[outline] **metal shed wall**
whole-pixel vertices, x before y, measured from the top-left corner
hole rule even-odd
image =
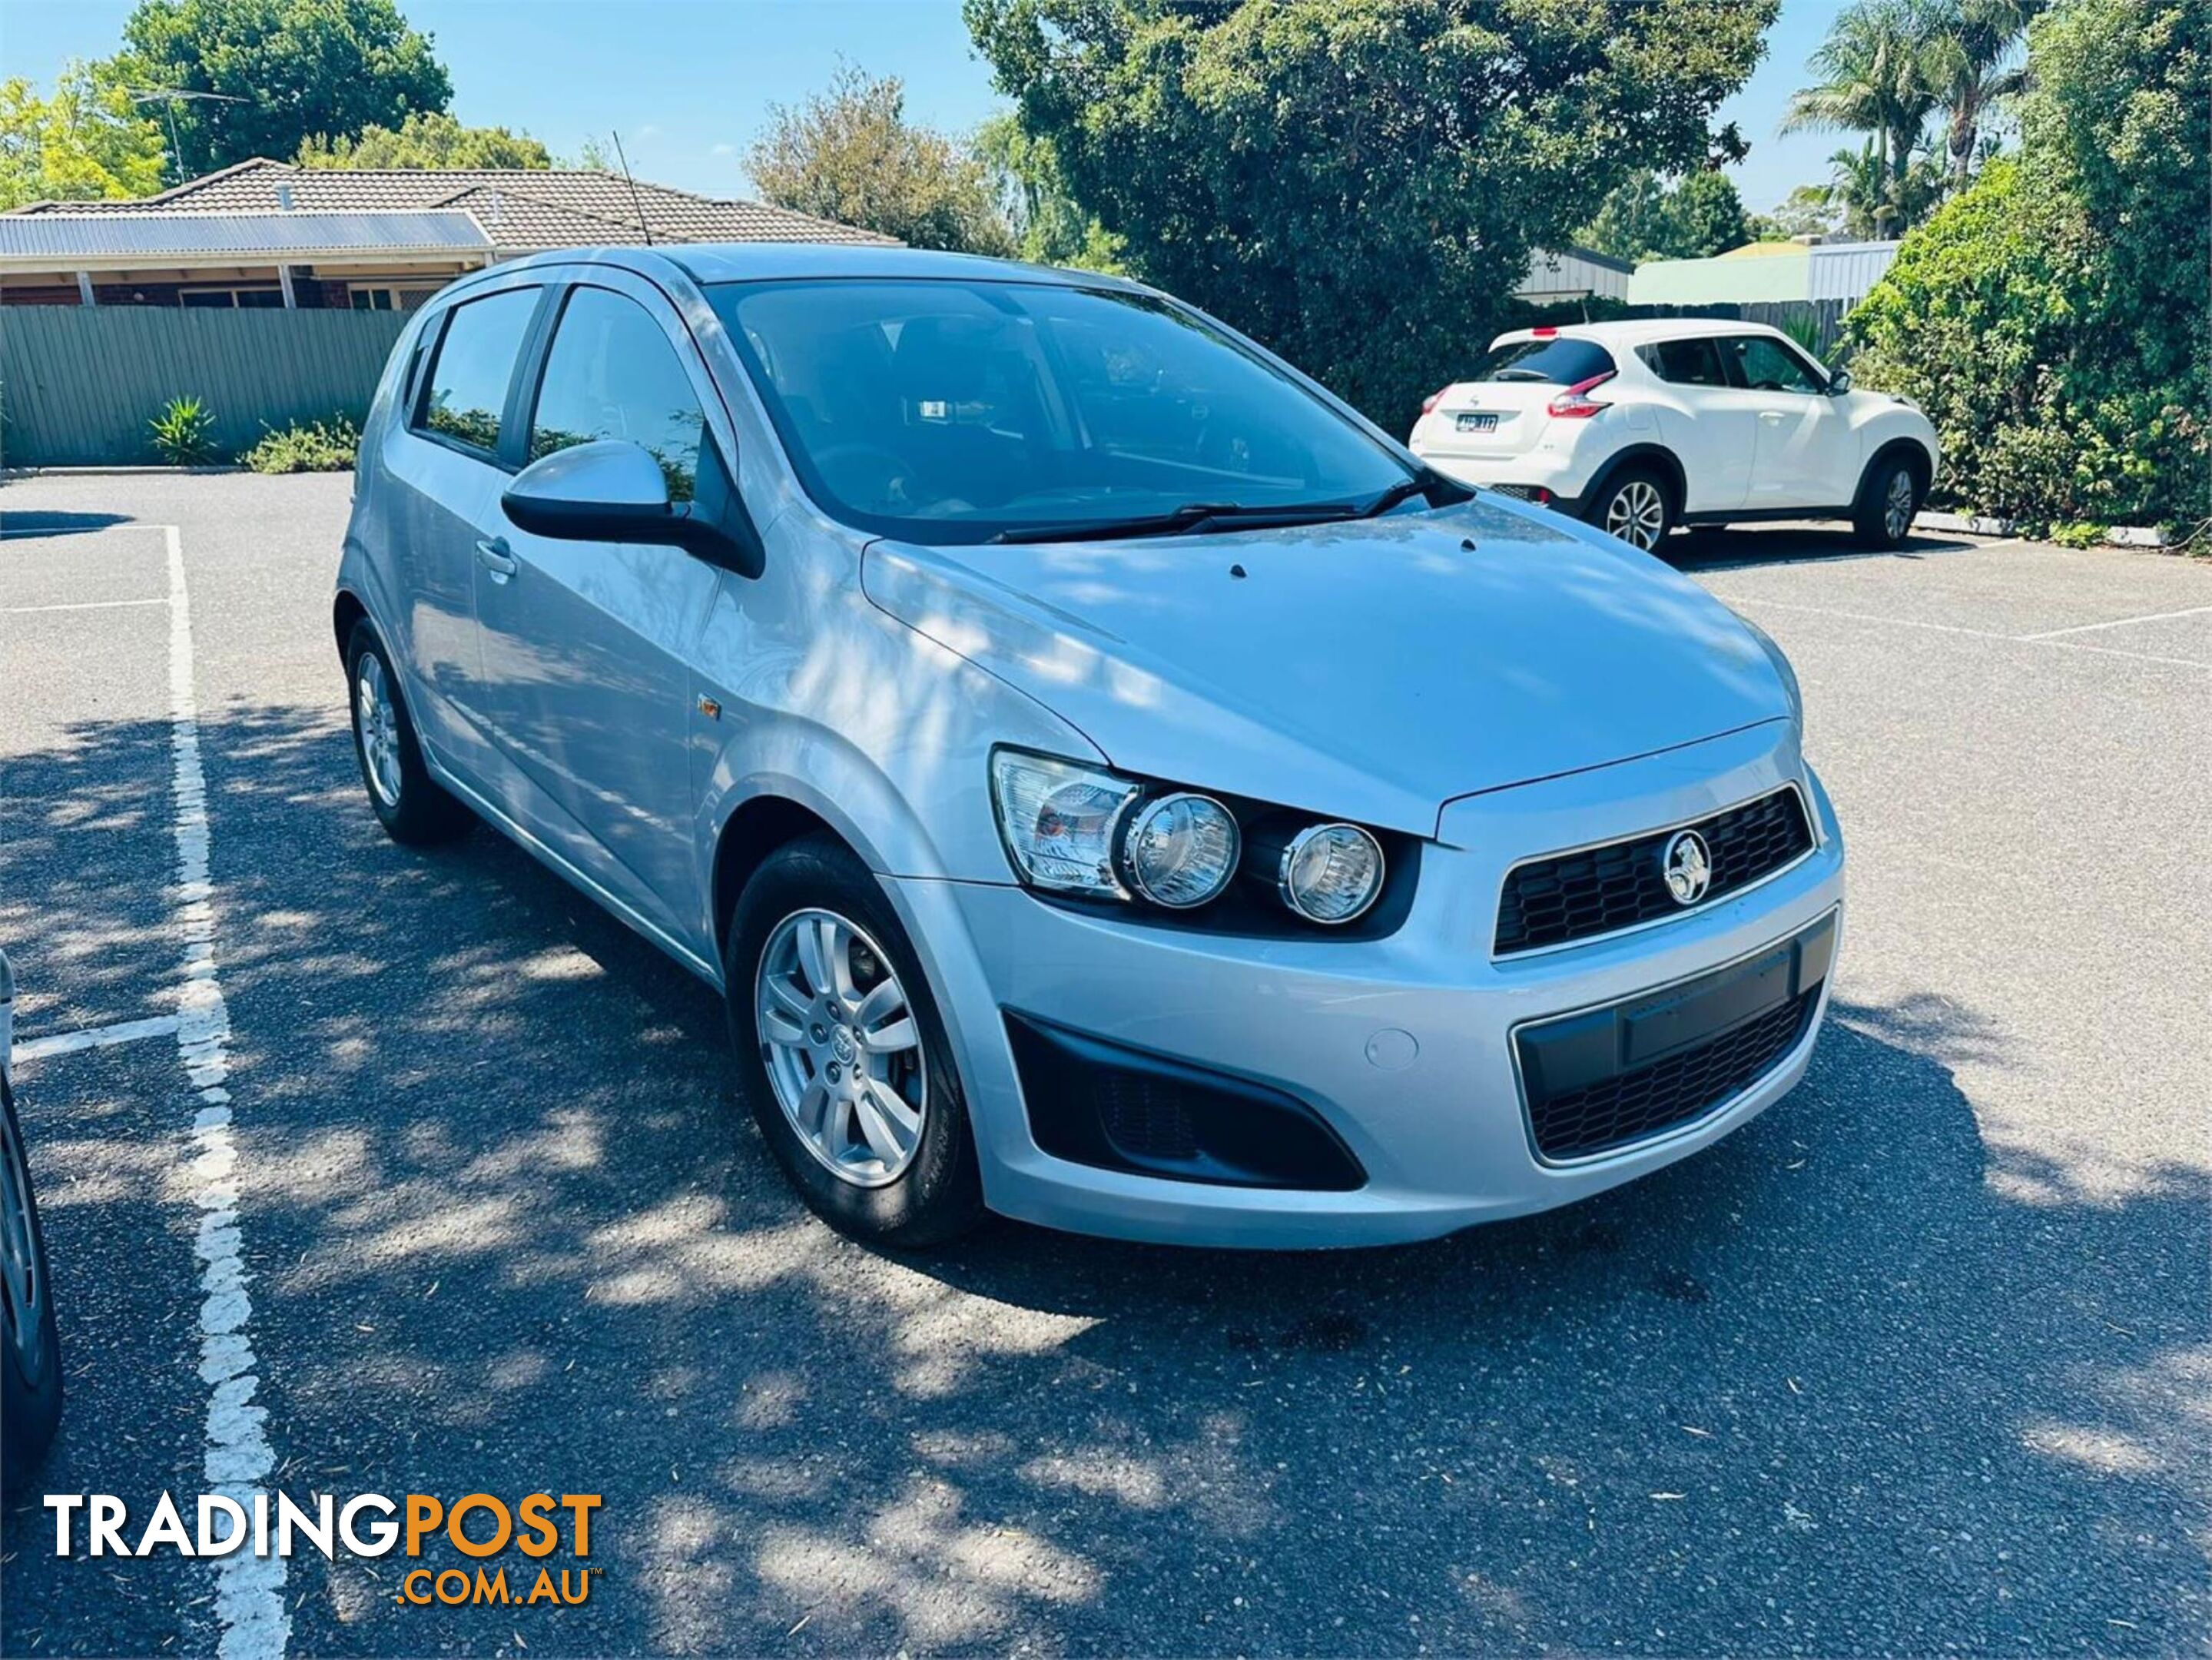
[[[0,311],[0,465],[117,465],[155,460],[148,426],[173,397],[197,396],[215,415],[214,441],[226,459],[255,442],[267,428],[343,414],[362,417],[386,361],[412,313],[385,312],[11,307]]]

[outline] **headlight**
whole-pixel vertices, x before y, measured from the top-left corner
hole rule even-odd
[[[1327,927],[1352,921],[1376,906],[1387,882],[1384,848],[1374,834],[1352,824],[1315,821],[1307,815],[1237,797],[1225,800],[1088,764],[1003,748],[990,757],[992,797],[1002,839],[1019,880],[1042,893],[1188,915],[1190,927],[1262,934],[1279,933],[1291,918]],[[1419,846],[1407,843],[1401,885],[1417,866]]]
[[[1139,793],[1134,782],[1104,771],[1018,751],[1000,750],[991,757],[994,796],[1002,836],[1018,872],[1032,885],[1052,891],[1125,899],[1128,895],[1115,869],[1115,842],[1122,820]]]
[[[1385,873],[1383,854],[1374,836],[1357,826],[1339,823],[1312,826],[1297,834],[1283,848],[1278,871],[1279,889],[1285,903],[1308,920],[1328,926],[1354,920],[1370,908],[1381,893]]]
[[[1132,885],[1145,897],[1166,908],[1181,909],[1200,905],[1220,895],[1237,869],[1241,838],[1235,819],[1222,804],[1205,795],[1178,792],[1152,800],[1137,812],[1124,838],[1123,862]]]

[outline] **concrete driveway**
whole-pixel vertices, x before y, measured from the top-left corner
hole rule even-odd
[[[0,933],[19,971],[22,1104],[53,1253],[70,1400],[42,1491],[118,1494],[141,1523],[161,1493],[201,1493],[214,1464],[295,1493],[600,1493],[588,1601],[568,1608],[416,1608],[396,1599],[404,1563],[314,1555],[247,1572],[178,1558],[60,1560],[34,1493],[5,1517],[0,1649],[12,1654],[1021,1651],[1133,1653],[2177,1651],[2207,1642],[2212,1231],[2212,569],[2159,556],[1926,538],[1899,556],[1861,556],[1826,528],[1680,538],[1669,552],[1789,649],[1806,687],[1810,742],[1852,842],[1852,910],[1832,1021],[1802,1089],[1710,1153],[1588,1205],[1422,1248],[1266,1258],[1103,1244],[1003,1224],[945,1254],[899,1262],[845,1243],[801,1211],[734,1104],[715,998],[488,831],[428,857],[384,841],[360,797],[327,613],[346,480],[145,477],[27,479],[0,489]],[[199,848],[210,909],[175,885]]]

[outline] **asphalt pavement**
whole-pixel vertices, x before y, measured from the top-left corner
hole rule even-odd
[[[1832,789],[1852,852],[1849,923],[1832,1020],[1802,1088],[1709,1152],[1589,1204],[1412,1249],[1281,1257],[1133,1247],[1000,1224],[945,1252],[899,1261],[842,1241],[799,1207],[736,1105],[714,994],[489,831],[427,855],[385,841],[360,794],[328,613],[345,478],[47,476],[0,486],[0,933],[16,968],[22,1040],[156,1026],[155,1035],[25,1059],[18,1089],[52,1248],[70,1401],[41,1492],[115,1493],[134,1515],[205,1491],[211,1426],[204,1098],[165,1020],[187,972],[176,881],[179,710],[167,525],[178,527],[210,860],[252,1394],[274,1484],[294,1494],[598,1493],[589,1598],[574,1607],[418,1607],[398,1600],[401,1562],[295,1554],[275,1595],[289,1653],[1077,1652],[2170,1653],[2212,1639],[2212,568],[2162,556],[1925,537],[1898,556],[1860,556],[1838,529],[1775,527],[1677,538],[1669,555],[1783,642],[1805,685],[1811,756]],[[36,1493],[12,1502],[0,1552],[0,1652],[211,1654],[238,1621],[216,1567],[177,1557],[59,1559]]]

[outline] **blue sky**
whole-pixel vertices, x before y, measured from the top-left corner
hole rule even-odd
[[[904,78],[909,117],[949,130],[969,129],[1001,106],[961,23],[959,0],[399,0],[410,21],[431,33],[455,83],[454,111],[464,122],[526,129],[559,153],[574,153],[586,137],[619,129],[639,176],[713,195],[744,193],[741,155],[772,102],[794,102],[828,81],[842,55],[871,71]],[[1826,179],[1826,156],[1843,141],[1833,134],[1778,139],[1773,130],[1840,0],[1785,0],[1765,59],[1744,91],[1723,108],[1753,145],[1736,179],[1748,207],[1769,208],[1796,184]],[[0,72],[48,83],[62,60],[114,51],[131,0],[0,0]]]

